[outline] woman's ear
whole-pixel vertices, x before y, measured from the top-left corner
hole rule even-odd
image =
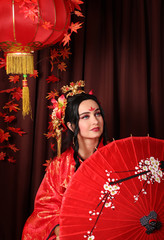
[[[74,132],[74,128],[72,124],[70,123],[72,122],[67,122],[67,127],[73,132]]]

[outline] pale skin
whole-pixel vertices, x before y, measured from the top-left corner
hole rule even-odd
[[[92,155],[99,142],[99,139],[103,132],[103,119],[98,105],[94,100],[88,99],[80,103],[79,108],[79,130],[78,137],[79,149],[78,154],[84,159],[86,159]],[[57,226],[54,231],[56,236],[56,240],[60,240],[59,235],[60,228],[61,227]],[[74,131],[74,127],[70,122],[66,124],[71,131]]]

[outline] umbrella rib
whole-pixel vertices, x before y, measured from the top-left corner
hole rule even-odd
[[[147,171],[146,171],[133,175],[126,178],[125,178],[112,182],[108,183],[111,185],[117,184],[123,182],[127,180],[129,180],[136,177],[143,175],[151,171],[149,170]],[[161,161],[161,169],[163,173],[164,170],[164,168],[163,170],[164,166],[164,161]],[[131,172],[136,170],[130,170],[128,171],[121,171],[124,172]],[[119,172],[114,172],[117,173],[121,173]]]
[[[151,171],[149,170],[147,171],[146,171],[133,175],[129,177],[125,178],[112,182],[108,183],[111,185],[114,185],[120,183],[131,179],[145,174]]]
[[[91,235],[99,219],[103,209],[107,200],[110,193],[106,193],[106,194],[99,204],[97,206],[95,209],[97,209],[100,204],[101,204],[104,199],[106,200],[104,202],[98,216],[90,232]]]

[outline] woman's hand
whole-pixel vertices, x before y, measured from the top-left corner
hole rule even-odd
[[[59,232],[60,228],[58,225],[54,230],[56,236],[56,240],[60,240],[59,236]]]

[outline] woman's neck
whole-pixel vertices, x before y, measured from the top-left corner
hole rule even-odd
[[[84,160],[88,158],[93,154],[96,149],[99,142],[99,139],[85,139],[85,141],[79,141],[79,148],[78,153],[81,158],[84,159]]]

